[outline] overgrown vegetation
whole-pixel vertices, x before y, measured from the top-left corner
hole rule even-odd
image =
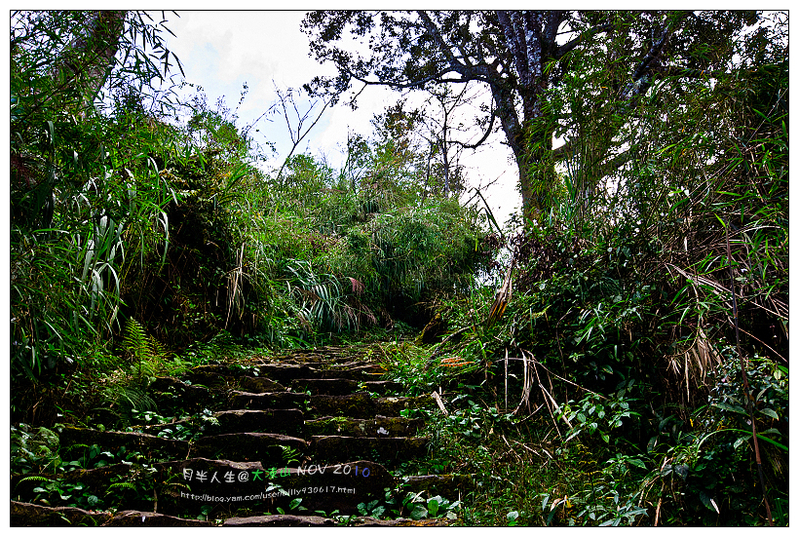
[[[679,112],[638,121],[633,132],[615,142],[636,148],[633,164],[608,177],[580,204],[578,165],[562,177],[564,188],[546,222],[540,227],[522,227],[505,242],[513,255],[495,271],[497,295],[483,290],[440,304],[449,335],[407,380],[427,390],[439,385],[450,355],[462,363],[479,363],[487,378],[475,392],[467,388],[474,380],[449,383],[453,401],[469,401],[451,413],[457,427],[442,427],[442,471],[454,471],[459,461],[471,461],[467,470],[489,478],[475,495],[471,523],[504,524],[502,510],[529,524],[710,525],[787,524],[788,391],[787,328],[787,65],[781,61],[734,76],[714,78],[714,85],[699,92],[681,93],[679,81],[666,79],[654,99],[675,99],[665,109]],[[601,118],[577,116],[574,124],[592,124]],[[497,411],[509,411],[507,423],[497,424]],[[512,265],[512,295],[503,283]]]
[[[94,445],[77,454],[60,453],[55,430],[65,424],[112,424],[121,428],[164,418],[147,391],[152,380],[212,361],[233,361],[251,352],[380,339],[381,360],[410,395],[440,392],[446,409],[407,410],[427,417],[433,441],[428,459],[408,464],[399,473],[472,474],[475,491],[463,499],[387,494],[385,501],[359,505],[361,515],[443,517],[468,525],[788,525],[788,60],[781,34],[787,21],[775,18],[748,38],[723,39],[712,62],[732,68],[690,77],[661,74],[635,103],[635,114],[611,105],[623,38],[603,37],[604,52],[576,51],[570,56],[572,71],[536,99],[570,115],[543,129],[580,141],[547,193],[549,213],[500,228],[484,205],[462,205],[463,169],[434,173],[410,138],[417,118],[400,107],[375,115],[375,133],[348,139],[347,165],[338,171],[309,154],[293,155],[276,174],[262,169],[257,150],[224,101],[210,107],[200,93],[188,103],[163,90],[171,65],[160,36],[164,27],[139,15],[128,17],[108,79],[99,95],[92,84],[66,83],[62,60],[75,46],[73,32],[90,20],[87,12],[14,13],[11,31],[11,280],[12,470],[22,474],[143,461],[139,453],[102,452]],[[80,483],[31,479],[40,501],[74,496],[74,505],[89,509],[117,504],[81,493]],[[147,496],[120,483],[108,495]],[[198,431],[183,425],[167,433],[184,440]],[[111,46],[103,32],[93,36],[96,51]],[[81,55],[84,70],[96,69],[95,59]]]

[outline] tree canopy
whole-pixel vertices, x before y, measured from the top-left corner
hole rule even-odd
[[[761,50],[766,39],[762,15],[753,12],[723,11],[686,12],[540,11],[431,11],[397,12],[317,11],[306,16],[302,27],[311,39],[311,53],[319,62],[335,64],[339,74],[333,78],[318,77],[306,87],[312,92],[339,95],[354,84],[387,86],[399,90],[414,89],[425,90],[444,85],[485,84],[490,88],[492,104],[476,122],[484,131],[481,142],[499,128],[515,157],[525,216],[533,221],[550,211],[552,192],[557,189],[556,162],[577,151],[593,163],[604,163],[603,174],[613,172],[612,140],[640,106],[643,97],[664,78],[705,76],[706,81],[710,73],[744,69],[763,61],[767,54],[749,55],[749,66],[736,61],[745,30],[756,33],[745,40]],[[553,97],[553,90],[566,92],[583,107],[610,114],[600,142],[594,132],[590,156],[581,135],[568,120],[575,107]],[[604,85],[586,93],[579,82],[603,76]],[[564,144],[554,148],[555,136],[564,137]],[[668,115],[670,110],[651,110]]]

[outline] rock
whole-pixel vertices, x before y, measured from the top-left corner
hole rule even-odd
[[[243,432],[272,432],[287,433],[292,432],[296,434],[303,430],[304,420],[303,412],[298,409],[283,409],[249,410],[231,410],[218,412],[214,414],[219,424],[218,429],[219,433]]]
[[[290,409],[300,407],[304,407],[305,402],[311,400],[308,395],[301,393],[282,392],[262,393],[254,393],[237,391],[233,391],[231,395],[231,406],[236,409]]]
[[[411,419],[399,417],[391,417],[377,416],[373,418],[362,419],[343,417],[325,417],[305,422],[305,429],[309,435],[333,435],[356,436],[370,436],[374,437],[385,436],[409,436],[415,434],[420,430],[424,423],[422,419]]]
[[[246,433],[232,433],[201,437],[193,445],[193,451],[197,456],[212,458],[223,458],[242,461],[260,461],[266,464],[280,464],[283,460],[283,446],[304,453],[309,446],[304,439],[272,433],[244,432]]]
[[[254,393],[261,393],[270,392],[285,391],[286,389],[283,385],[269,378],[255,377],[246,376],[239,379],[239,386],[242,391]]]
[[[215,525],[208,521],[184,518],[160,513],[146,512],[131,510],[126,510],[116,513],[113,517],[105,526],[122,527],[136,527],[143,526],[166,527],[208,527]]]
[[[235,517],[226,520],[223,525],[231,527],[262,526],[310,527],[336,526],[335,520],[318,516],[300,516],[285,514],[280,515],[271,515],[247,517]]]
[[[158,454],[176,456],[186,456],[189,446],[187,441],[171,440],[147,434],[134,432],[123,432],[103,431],[65,426],[59,434],[61,445],[65,446],[79,444],[90,446],[96,444],[104,450],[117,451],[123,446],[128,451],[138,451],[151,456]]]
[[[11,527],[72,526],[100,526],[108,522],[112,517],[111,513],[91,512],[73,507],[50,507],[21,502],[11,501],[10,517]]]
[[[427,449],[428,439],[417,437],[358,437],[326,435],[324,436],[313,436],[311,440],[311,449],[317,459],[327,461],[338,460],[342,458],[365,457],[383,462],[391,462],[399,460],[425,456]]]

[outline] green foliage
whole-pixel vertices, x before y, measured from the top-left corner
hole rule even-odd
[[[162,346],[154,339],[146,334],[141,324],[134,319],[128,319],[122,343],[124,351],[129,354],[136,365],[139,378],[146,377],[154,377],[162,367],[160,362],[166,359],[166,356]]]
[[[437,408],[404,410],[404,417],[423,416],[430,422],[431,451],[425,460],[408,462],[398,472],[469,473],[475,488],[462,503],[399,489],[357,507],[362,516],[445,517],[476,525],[763,525],[766,495],[776,524],[787,524],[788,376],[788,65],[781,16],[743,36],[737,29],[756,17],[744,12],[654,15],[621,13],[568,15],[577,32],[609,24],[626,31],[590,35],[599,47],[575,47],[544,69],[558,84],[540,86],[541,122],[524,122],[522,172],[528,176],[525,194],[550,211],[502,232],[490,212],[439,194],[446,180],[456,189],[462,176],[429,163],[441,157],[416,137],[421,112],[395,107],[375,116],[375,136],[349,135],[345,165],[339,171],[309,154],[293,155],[277,173],[262,172],[253,143],[221,100],[213,110],[200,94],[190,103],[165,102],[167,114],[143,105],[137,95],[161,76],[146,47],[162,51],[158,26],[130,15],[121,44],[127,64],[113,63],[105,106],[84,107],[88,87],[63,87],[52,76],[87,17],[83,12],[12,15],[10,271],[12,410],[27,416],[54,407],[45,426],[12,427],[12,472],[49,474],[141,461],[141,454],[103,452],[91,445],[61,453],[51,422],[100,420],[131,426],[168,424],[149,394],[149,379],[213,361],[236,361],[247,346],[297,347],[353,338],[365,329],[401,335],[435,315],[443,330],[433,346],[399,340],[380,345],[381,361],[409,395],[440,393],[446,413]],[[79,483],[29,474],[16,485],[34,488],[40,502],[94,509],[113,507],[115,494],[144,495],[150,469],[142,468],[140,483],[113,483],[103,498]],[[681,25],[667,52],[685,61],[677,71],[666,65],[628,94],[629,69],[667,22]],[[215,423],[208,410],[159,429],[159,436],[187,440]],[[463,16],[484,27],[497,26],[494,15],[459,13],[438,17],[453,37]],[[308,24],[367,24],[371,16],[310,15]],[[548,132],[569,140],[558,168]],[[497,42],[485,31],[471,44],[496,50]],[[436,49],[421,37],[413,54]],[[435,59],[421,56],[404,63],[423,66]],[[384,25],[401,24],[401,15],[390,15]],[[286,464],[299,455],[285,447]],[[289,510],[306,511],[298,497]],[[487,219],[499,234],[486,233]]]
[[[357,508],[360,515],[376,518],[401,517],[408,517],[414,520],[441,518],[449,520],[456,520],[461,503],[460,501],[451,501],[438,495],[426,497],[422,492],[415,493],[408,491],[402,494],[390,489],[385,489],[385,499],[376,499],[358,504]]]
[[[12,271],[12,367],[15,373],[32,376],[82,355],[86,345],[101,346],[114,331],[118,319],[124,263],[169,239],[163,206],[176,197],[168,182],[161,180],[151,154],[154,140],[146,126],[130,130],[131,121],[116,121],[93,110],[79,110],[72,105],[84,99],[80,92],[88,89],[75,82],[61,86],[51,76],[73,51],[73,34],[80,29],[92,12],[17,12],[12,18],[15,72],[12,82],[14,117],[12,124],[11,239]],[[119,44],[132,64],[111,65],[110,83],[121,87],[120,68],[127,69],[126,84],[147,87],[162,74],[149,55],[148,48],[163,48],[160,29],[136,15],[128,19]],[[161,57],[168,62],[169,52]]]

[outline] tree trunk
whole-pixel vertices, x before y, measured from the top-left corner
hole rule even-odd
[[[89,18],[86,31],[74,39],[56,65],[53,76],[58,87],[70,87],[81,93],[79,107],[89,107],[106,80],[114,62],[114,58],[119,48],[120,39],[123,33],[127,11],[94,11]]]

